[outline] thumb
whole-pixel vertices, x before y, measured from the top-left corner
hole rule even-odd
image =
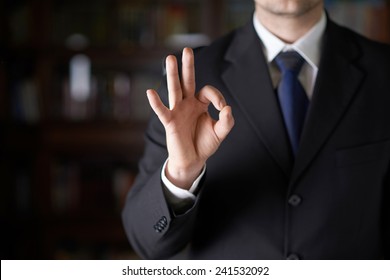
[[[214,130],[220,142],[222,142],[227,136],[233,127],[234,125],[234,119],[232,114],[232,110],[230,106],[226,106],[220,111],[219,116],[219,120],[215,123],[214,128]]]

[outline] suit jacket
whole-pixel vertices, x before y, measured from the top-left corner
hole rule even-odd
[[[146,145],[136,182],[129,193],[122,215],[124,227],[133,247],[142,258],[172,258],[186,247],[186,258],[199,259],[374,259],[390,258],[390,47],[373,42],[328,20],[323,42],[321,59],[315,87],[297,156],[293,158],[275,92],[272,86],[260,39],[255,32],[252,22],[218,40],[209,46],[195,51],[197,89],[209,84],[219,89],[232,107],[235,120],[234,128],[215,154],[207,162],[207,169],[194,206],[183,214],[175,216],[165,199],[160,176],[161,168],[167,157],[164,129],[156,117],[152,116],[145,135]],[[158,91],[166,103],[167,97],[166,85]],[[210,114],[217,119],[216,110],[210,107]]]

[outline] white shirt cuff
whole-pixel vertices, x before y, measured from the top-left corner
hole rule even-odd
[[[167,198],[169,202],[174,204],[189,200],[191,201],[195,201],[196,197],[194,194],[197,189],[199,185],[199,183],[203,176],[205,172],[206,168],[206,166],[203,167],[202,171],[198,177],[196,179],[191,186],[189,190],[186,190],[178,187],[171,183],[168,179],[165,174],[166,166],[168,159],[167,159],[164,164],[162,169],[161,176],[163,183],[168,191],[168,196]]]

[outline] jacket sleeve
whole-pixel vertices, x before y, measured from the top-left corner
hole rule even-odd
[[[166,145],[164,128],[156,116],[152,114],[145,136],[145,150],[139,164],[139,172],[135,182],[128,194],[126,200],[125,205],[122,211],[122,220],[126,234],[133,248],[139,256],[145,259],[165,259],[173,256],[187,246],[191,239],[197,207],[197,202],[187,211],[183,214],[175,216],[166,201],[161,180],[161,169],[168,155]],[[168,94],[164,85],[159,92],[162,98]]]

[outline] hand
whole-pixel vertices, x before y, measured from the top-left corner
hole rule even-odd
[[[166,60],[167,82],[168,90],[169,108],[165,107],[160,99],[156,91],[151,89],[147,90],[147,95],[150,105],[162,123],[166,131],[167,148],[169,156],[166,168],[166,176],[173,184],[184,189],[189,189],[192,183],[200,173],[206,161],[218,148],[221,143],[226,137],[234,125],[234,120],[232,114],[231,107],[226,105],[226,102],[220,91],[211,86],[205,86],[195,95],[195,80],[194,57],[192,49],[184,48],[182,56],[182,81],[180,81],[177,62],[175,56],[169,55]],[[211,103],[220,112],[218,121],[211,118],[208,112],[208,107]]]

